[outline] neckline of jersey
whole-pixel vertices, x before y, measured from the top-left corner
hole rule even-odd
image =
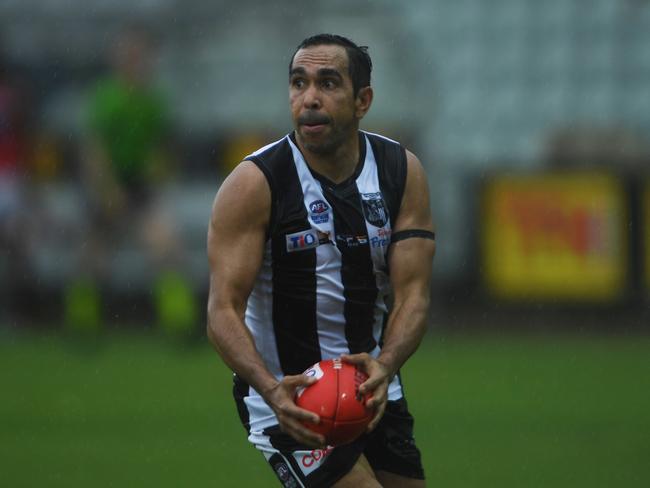
[[[295,135],[295,130],[289,136],[292,141],[300,152],[306,165],[313,177],[325,186],[334,189],[340,189],[348,186],[356,181],[363,169],[366,157],[366,142],[365,137],[362,131],[358,131],[359,145],[359,159],[352,175],[339,183],[334,182],[325,176],[319,173],[312,168],[307,161],[298,144]]]

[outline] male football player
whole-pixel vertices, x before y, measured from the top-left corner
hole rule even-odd
[[[305,39],[296,50],[289,66],[289,102],[295,131],[246,157],[223,183],[215,199],[208,235],[208,250],[211,269],[208,334],[216,350],[235,374],[234,392],[240,416],[254,446],[261,451],[284,486],[371,486],[424,487],[424,473],[398,371],[418,346],[426,330],[432,260],[435,248],[426,177],[419,159],[393,140],[359,130],[359,123],[371,107],[374,92],[370,85],[371,61],[366,49],[338,35],[322,34]],[[295,389],[314,380],[300,374],[317,361],[337,356],[364,369],[370,377],[359,388],[373,396],[368,405],[376,411],[367,433],[350,444],[337,447],[325,446],[323,437],[309,430],[303,423],[320,421],[317,415],[297,407],[294,402]],[[392,296],[390,311],[386,302]]]

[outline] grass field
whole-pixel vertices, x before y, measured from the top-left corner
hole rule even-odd
[[[182,348],[146,334],[111,335],[99,345],[72,343],[57,336],[4,336],[0,338],[0,487],[221,487],[276,486],[273,476],[260,455],[247,444],[231,398],[229,373],[206,343]],[[416,421],[416,438],[423,452],[430,487],[650,487],[650,337],[574,336],[507,336],[482,337],[431,334],[403,372],[406,389]]]

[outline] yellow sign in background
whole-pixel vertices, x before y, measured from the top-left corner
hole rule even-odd
[[[508,175],[495,178],[487,185],[482,208],[482,261],[484,282],[492,293],[503,298],[524,299],[606,300],[618,298],[624,291],[628,256],[626,230],[627,213],[624,186],[613,176],[590,173],[554,173],[535,175]]]

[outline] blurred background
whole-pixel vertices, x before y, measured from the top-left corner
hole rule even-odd
[[[650,2],[645,0],[412,0],[408,2],[335,0],[313,5],[288,1],[122,0],[4,0],[0,5],[0,377],[0,456],[2,485],[21,486],[274,486],[273,473],[246,441],[230,396],[230,374],[204,340],[208,271],[204,245],[212,201],[221,181],[242,157],[292,130],[286,99],[289,56],[303,38],[321,32],[339,33],[371,48],[375,102],[362,128],[399,140],[420,157],[428,171],[437,236],[431,330],[404,373],[431,486],[647,486],[650,481],[650,215]]]

